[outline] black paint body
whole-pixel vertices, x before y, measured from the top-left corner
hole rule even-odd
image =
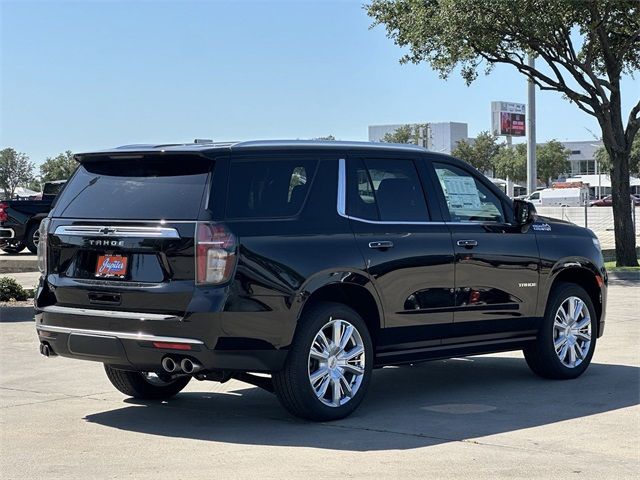
[[[333,142],[324,144],[249,142],[225,147],[142,147],[81,155],[80,161],[137,154],[143,162],[145,155],[190,156],[212,161],[211,179],[198,218],[178,221],[144,218],[125,221],[66,218],[63,213],[64,197],[50,214],[48,274],[41,280],[36,299],[37,326],[59,326],[71,329],[134,333],[201,340],[187,355],[201,362],[206,370],[273,371],[281,368],[305,307],[316,301],[342,301],[358,311],[372,331],[377,366],[517,349],[534,340],[551,289],[555,281],[574,281],[590,293],[598,314],[598,337],[603,332],[607,278],[601,254],[590,231],[562,221],[539,218],[529,227],[514,226],[512,202],[478,172],[459,160],[415,148]],[[429,221],[417,223],[359,221],[340,213],[340,163],[363,157],[413,160],[428,203]],[[250,159],[294,158],[317,159],[317,167],[303,208],[296,216],[255,220],[226,218],[230,163]],[[180,239],[128,239],[110,250],[130,255],[130,276],[124,281],[94,279],[91,269],[104,247],[88,245],[90,238],[53,235],[56,228],[65,225],[126,225],[157,226],[160,222],[179,231]],[[506,217],[503,223],[451,222],[432,164],[432,160],[457,166],[473,174],[501,199]],[[104,362],[128,369],[148,371],[159,370],[161,358],[174,350],[153,348],[152,342],[127,338],[105,343],[101,340],[82,342],[72,334],[39,331],[39,337],[60,355]],[[195,221],[222,222],[238,239],[237,262],[232,279],[222,286],[197,286],[194,281]],[[50,305],[101,310],[174,314],[175,320],[137,320],[43,312]],[[391,241],[392,248],[369,248],[369,242]],[[458,240],[476,239],[477,247],[458,247]]]

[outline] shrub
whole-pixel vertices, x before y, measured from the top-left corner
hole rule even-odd
[[[28,293],[15,279],[8,277],[2,277],[0,280],[0,301],[9,301],[14,300],[19,301],[23,301],[28,299]]]

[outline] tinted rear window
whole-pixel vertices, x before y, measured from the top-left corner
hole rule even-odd
[[[243,218],[257,218],[286,217],[293,216],[299,213],[307,196],[316,167],[318,161],[310,159],[292,159],[274,160],[262,159],[260,160],[236,160],[232,162],[229,180],[229,190],[227,202],[227,217],[232,219]]]
[[[213,163],[209,160],[186,156],[174,156],[160,159],[139,159],[96,161],[86,162],[81,165],[59,198],[54,215],[71,218],[128,219],[157,219],[192,220],[198,217],[209,174]]]

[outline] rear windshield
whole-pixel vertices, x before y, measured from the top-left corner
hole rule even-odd
[[[173,156],[168,158],[94,161],[82,163],[59,198],[54,215],[70,218],[125,219],[155,219],[192,220],[198,217],[212,162],[198,157]]]

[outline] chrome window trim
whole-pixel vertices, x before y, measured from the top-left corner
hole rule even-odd
[[[446,222],[434,221],[414,222],[416,221],[391,221],[371,220],[353,216],[346,215],[346,160],[340,157],[338,167],[338,184],[337,207],[337,213],[342,217],[352,220],[370,224],[389,225],[446,225]]]
[[[155,227],[145,226],[121,226],[99,225],[68,225],[66,226],[58,226],[55,230],[54,235],[82,236],[118,237],[122,238],[131,237],[156,238],[172,238],[177,239],[181,237],[175,228],[163,227],[159,226]]]
[[[37,325],[36,327],[39,332],[42,331],[56,333],[77,334],[93,336],[110,337],[127,340],[150,341],[172,343],[182,343],[194,345],[204,345],[204,342],[196,339],[175,337],[158,336],[150,334],[127,332],[107,331],[64,327],[49,325]]]
[[[387,225],[464,225],[473,226],[489,224],[492,225],[509,225],[501,222],[455,222],[433,221],[416,222],[414,221],[385,221],[364,219],[359,217],[346,215],[346,160],[340,157],[338,167],[338,183],[337,206],[337,213],[342,217],[351,220],[370,224]]]
[[[38,309],[38,312],[71,315],[93,316],[109,318],[114,318],[135,320],[144,321],[150,320],[153,321],[164,321],[175,320],[179,321],[183,319],[177,315],[132,312],[108,310],[104,310],[81,308],[59,306],[55,305],[47,306]]]

